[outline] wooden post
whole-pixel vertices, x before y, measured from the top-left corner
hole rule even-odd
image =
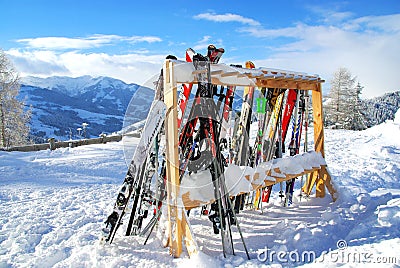
[[[49,146],[50,150],[55,150],[56,149],[55,138],[50,138],[48,139],[49,143]]]
[[[318,172],[313,172],[308,174],[307,179],[303,187],[302,186],[302,191],[308,195],[310,195],[313,188],[316,182],[316,180],[318,176]]]
[[[314,126],[314,135],[315,151],[321,153],[325,159],[324,146],[324,131],[323,120],[322,97],[322,93],[321,84],[318,82],[316,90],[312,91],[313,120]],[[333,186],[330,175],[325,165],[322,168],[310,176],[309,176],[307,184],[310,192],[315,182],[316,184],[316,197],[325,197],[325,186],[327,186],[329,191],[332,196],[333,200],[336,200],[336,191]],[[315,179],[315,181],[312,180]]]
[[[168,244],[170,248],[170,254],[178,258],[182,252],[182,241],[184,235],[185,237],[185,242],[190,255],[197,253],[197,246],[194,240],[189,223],[186,218],[185,210],[182,202],[179,202],[179,189],[180,185],[179,178],[179,154],[178,147],[179,143],[178,139],[177,102],[177,88],[173,73],[174,64],[171,60],[166,60],[163,70],[164,82],[164,100],[167,110],[165,122],[166,144],[166,176],[167,180],[166,184],[167,188],[167,204],[169,231],[169,240]]]

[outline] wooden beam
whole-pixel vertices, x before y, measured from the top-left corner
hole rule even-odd
[[[312,91],[313,120],[314,126],[314,137],[315,151],[321,153],[325,159],[324,144],[324,138],[323,117],[322,96],[322,92],[321,85],[319,82],[317,85],[317,90]],[[316,197],[325,197],[325,186],[327,187],[331,195],[333,200],[336,200],[336,191],[332,183],[330,175],[328,171],[325,167],[320,169],[318,173],[318,178],[316,178]],[[313,181],[306,182],[310,185],[313,185]],[[310,189],[307,190],[310,192]]]
[[[184,239],[189,255],[192,255],[198,252],[198,248],[191,229],[190,224],[187,220],[182,201],[179,198],[180,185],[179,176],[179,153],[178,149],[179,141],[178,132],[177,95],[177,87],[176,83],[173,79],[173,75],[174,65],[173,61],[166,60],[163,70],[164,78],[164,99],[167,109],[165,122],[166,144],[166,170],[167,206],[169,230],[169,235],[168,244],[170,248],[170,254],[178,258],[182,252],[182,243]]]
[[[240,74],[238,71],[233,71],[229,72],[225,72],[219,75],[222,77],[236,76]]]
[[[190,257],[192,257],[198,253],[199,249],[193,234],[193,231],[188,220],[186,213],[184,209],[183,203],[181,203],[182,223],[182,228],[184,236],[184,240],[186,247],[188,253]]]
[[[314,90],[312,91],[318,90],[318,88],[317,83],[309,81],[303,81],[301,80],[297,81],[292,79],[294,78],[283,79],[279,79],[271,78],[265,79],[259,78],[256,80],[256,84],[258,87],[277,88],[286,88],[304,90]]]
[[[214,70],[216,71],[211,71],[211,75],[219,75],[225,72],[222,70]]]
[[[302,188],[302,191],[307,194],[305,195],[310,195],[313,188],[316,182],[316,180],[318,176],[318,172],[317,171],[308,174],[307,179],[305,183]]]
[[[320,180],[321,181],[317,182],[317,188],[320,187],[319,184],[321,184],[321,186],[325,191],[325,187],[327,188],[329,193],[330,193],[333,200],[334,201],[336,201],[337,197],[337,192],[333,184],[330,173],[328,171],[326,165],[319,170],[319,176]],[[319,197],[318,194],[317,197]]]
[[[177,198],[179,195],[179,176],[178,139],[177,116],[177,89],[173,79],[173,68],[174,66],[172,62],[167,60],[165,63],[163,71],[164,77],[164,101],[167,107],[167,110],[165,122],[166,144],[166,166],[167,206],[169,230],[169,238],[170,254],[178,258],[182,252],[182,228],[181,219],[178,215]]]
[[[320,152],[325,159],[324,148],[324,137],[323,118],[322,95],[321,84],[317,84],[317,86],[316,90],[312,91],[312,98],[313,116],[314,136],[315,150],[316,152]]]

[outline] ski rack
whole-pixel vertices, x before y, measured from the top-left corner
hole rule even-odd
[[[309,196],[315,184],[316,188],[316,197],[324,197],[326,187],[334,200],[338,197],[325,163],[322,95],[322,89],[321,85],[324,81],[319,76],[298,72],[267,68],[262,68],[251,69],[228,66],[224,64],[211,64],[211,81],[213,85],[234,86],[246,86],[274,88],[306,90],[312,90],[312,98],[314,133],[314,150],[319,155],[321,162],[315,167],[306,168],[297,174],[282,174],[278,168],[265,171],[265,173],[256,176],[273,177],[275,181],[264,179],[262,184],[252,185],[256,189],[291,179],[306,174],[308,175],[307,180],[302,189]],[[167,205],[169,232],[168,244],[172,256],[179,257],[182,252],[182,244],[183,240],[190,256],[198,251],[192,230],[186,216],[185,209],[193,208],[212,201],[202,202],[198,200],[190,200],[189,194],[180,194],[179,165],[179,143],[177,103],[178,95],[177,89],[179,84],[194,84],[198,82],[196,78],[199,71],[196,71],[192,63],[176,60],[166,60],[163,66],[164,80],[164,99],[167,109],[165,124],[166,142],[166,162],[167,196]]]

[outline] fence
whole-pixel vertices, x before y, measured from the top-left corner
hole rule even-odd
[[[122,140],[122,135],[114,135],[110,136],[102,136],[98,138],[88,139],[75,140],[65,141],[57,141],[53,138],[49,139],[49,143],[37,144],[26,145],[22,146],[18,146],[6,148],[0,148],[0,151],[15,151],[26,152],[44,150],[48,149],[53,150],[60,148],[71,147],[71,148],[85,145],[98,144],[104,144],[108,142],[116,142]],[[140,137],[139,133],[129,135],[136,137]]]

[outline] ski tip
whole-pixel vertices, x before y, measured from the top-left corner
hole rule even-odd
[[[208,53],[208,56],[210,56],[210,53],[218,52],[220,53],[224,53],[225,51],[225,49],[221,48],[223,47],[218,48],[215,46],[211,44],[212,45],[208,45],[207,49]]]
[[[188,48],[186,51],[186,60],[187,62],[191,62],[193,61],[193,57],[196,53],[192,48]]]
[[[251,69],[255,68],[255,64],[251,61],[246,61],[245,65],[247,69],[248,68],[252,68]]]
[[[168,59],[177,60],[177,57],[173,55],[169,55],[165,58]]]
[[[208,45],[208,49],[209,51],[212,50],[216,50],[216,48],[213,44],[209,44],[211,45]]]

